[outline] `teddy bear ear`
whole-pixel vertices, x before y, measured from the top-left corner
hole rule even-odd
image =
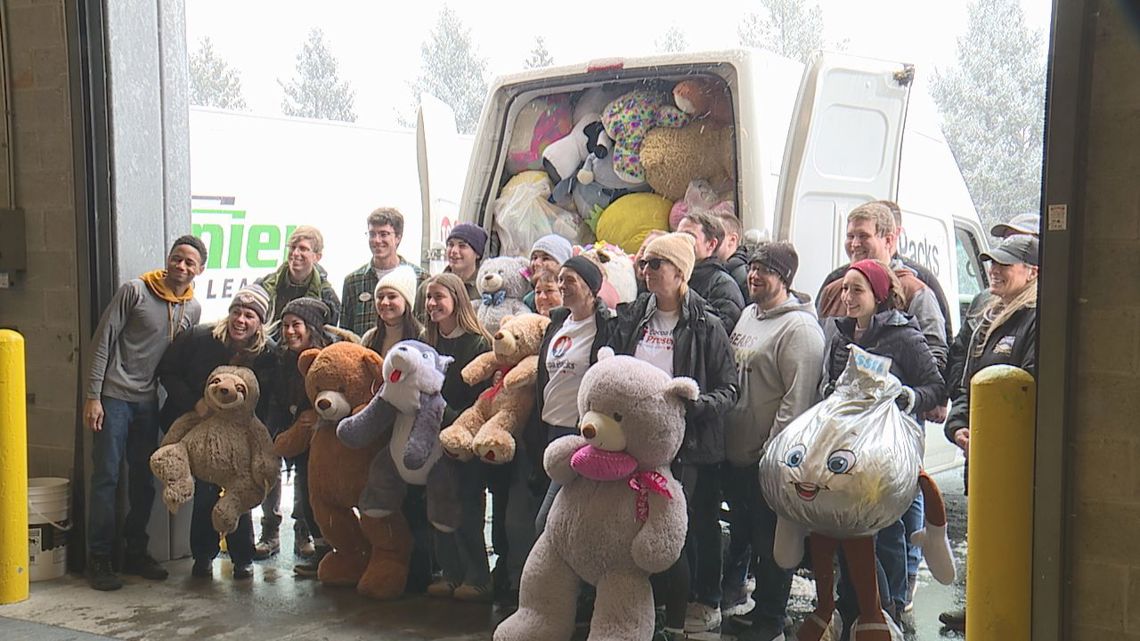
[[[600,362],[608,358],[615,356],[615,351],[610,347],[606,346],[599,349],[597,355],[597,361]]]
[[[297,365],[300,373],[305,376],[321,351],[318,349],[306,349],[298,358]]]
[[[382,381],[384,377],[383,372],[383,359],[375,352],[370,349],[362,353],[361,358],[375,381]]]
[[[699,395],[699,387],[696,381],[687,377],[678,377],[672,379],[666,386],[664,391],[665,397],[674,396],[680,399],[693,401],[697,399]]]

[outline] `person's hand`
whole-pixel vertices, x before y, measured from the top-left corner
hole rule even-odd
[[[83,414],[84,424],[94,432],[100,432],[103,426],[104,412],[100,399],[87,399],[84,405]]]
[[[963,450],[964,455],[968,460],[969,454],[969,448],[970,432],[969,428],[959,428],[954,434],[954,443]]]
[[[898,407],[905,413],[910,413],[914,407],[916,400],[916,395],[912,388],[906,386],[902,386],[900,392],[895,400]]]
[[[935,423],[944,423],[948,414],[947,405],[941,405],[930,410],[923,414],[923,419]]]

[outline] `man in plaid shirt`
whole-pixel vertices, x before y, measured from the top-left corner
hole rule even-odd
[[[401,265],[411,266],[421,282],[425,275],[418,266],[408,262],[398,255],[397,250],[402,238],[404,227],[404,218],[399,210],[389,207],[379,207],[367,217],[367,237],[372,256],[370,261],[346,276],[343,283],[341,300],[343,305],[340,326],[360,336],[376,324],[377,316],[373,299],[375,287],[382,277]]]

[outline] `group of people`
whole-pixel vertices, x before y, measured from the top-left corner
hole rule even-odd
[[[523,563],[560,488],[542,473],[542,451],[550,441],[576,432],[578,387],[603,346],[645,361],[671,375],[691,377],[701,393],[687,408],[685,438],[672,470],[684,489],[690,515],[686,547],[674,566],[653,578],[663,640],[718,629],[729,616],[741,625],[740,640],[782,640],[792,574],[771,559],[776,518],[760,490],[757,468],[767,440],[834,389],[852,344],[892,359],[891,371],[904,385],[897,405],[916,419],[944,423],[947,438],[969,455],[969,380],[983,366],[1008,362],[1034,373],[1039,220],[1023,216],[993,230],[1003,241],[981,257],[989,263],[990,288],[975,299],[956,336],[950,332],[950,308],[933,274],[896,253],[902,216],[894,203],[875,200],[849,213],[845,246],[850,262],[827,277],[815,299],[793,287],[800,259],[790,242],[769,242],[745,248],[739,219],[702,212],[688,214],[673,233],[651,233],[634,258],[640,293],[633,302],[614,305],[601,267],[557,235],[540,238],[530,252],[528,307],[551,318],[540,349],[535,408],[511,465],[462,462],[459,487],[464,519],[455,533],[431,532],[421,493],[409,492],[403,508],[417,540],[407,589],[443,598],[509,604],[516,599]],[[109,591],[123,586],[112,564],[119,465],[128,462],[130,509],[125,520],[123,573],[164,580],[168,572],[148,554],[146,526],[156,490],[147,463],[162,430],[187,411],[204,412],[203,391],[209,372],[219,364],[242,365],[254,371],[263,392],[256,413],[274,434],[284,431],[309,404],[296,360],[301,352],[343,340],[358,341],[382,356],[399,341],[418,338],[453,360],[443,384],[444,428],[475,401],[485,386],[468,386],[459,375],[466,363],[491,348],[492,338],[477,320],[476,272],[489,243],[486,231],[473,224],[458,224],[448,234],[445,272],[430,278],[398,255],[404,220],[396,209],[380,208],[366,219],[371,260],[346,277],[339,299],[320,265],[324,239],[313,226],[298,227],[289,239],[287,263],[235,293],[226,318],[202,325],[192,283],[206,265],[207,248],[193,235],[176,239],[164,268],[129,281],[118,290],[97,327],[83,419],[95,433],[88,534],[91,587]],[[920,557],[908,536],[923,526],[920,497],[901,519],[876,535],[882,608],[898,619],[912,606]],[[252,562],[279,552],[280,490],[265,498],[258,541],[248,512],[226,539],[235,580],[252,577]],[[307,501],[305,456],[286,463],[295,469],[294,525],[298,575],[313,575],[326,547]],[[220,542],[209,518],[221,488],[197,482],[190,534],[194,576],[211,577]],[[491,497],[493,572],[483,531],[488,493]],[[730,537],[724,546],[721,523],[723,502],[727,502]],[[840,582],[840,611],[857,607]],[[953,628],[965,614],[945,613]],[[166,403],[158,409],[158,386],[166,391]]]

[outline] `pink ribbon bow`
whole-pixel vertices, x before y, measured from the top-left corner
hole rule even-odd
[[[639,471],[630,476],[628,480],[628,485],[630,489],[637,493],[636,506],[636,519],[643,524],[648,519],[649,511],[649,493],[652,492],[669,499],[673,498],[667,487],[667,479],[661,474],[655,471]]]

